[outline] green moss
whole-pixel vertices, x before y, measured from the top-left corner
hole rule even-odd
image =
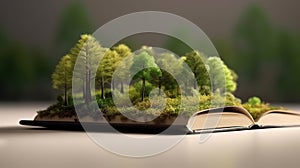
[[[247,110],[248,110],[254,119],[255,120],[256,120],[264,113],[271,110],[283,109],[285,108],[272,106],[267,103],[262,102],[259,97],[250,97],[247,102],[241,105]]]
[[[160,120],[163,120],[169,117],[181,115],[179,116],[188,117],[197,111],[217,107],[221,107],[217,105],[236,106],[241,106],[248,110],[252,116],[255,120],[259,118],[264,112],[271,110],[280,109],[284,109],[281,107],[275,107],[263,102],[257,97],[252,97],[246,102],[242,104],[240,99],[236,98],[232,93],[225,93],[225,104],[223,103],[224,99],[219,95],[200,95],[199,97],[193,96],[186,96],[183,98],[179,97],[173,98],[166,98],[165,104],[163,104],[163,110],[162,107],[161,100],[154,98],[150,101],[148,98],[143,101],[136,102],[133,107],[125,106],[120,107],[125,114],[126,116],[137,117],[151,117],[155,116],[155,118],[159,116]],[[97,101],[100,111],[88,109],[88,107],[84,104],[76,106],[82,110],[79,111],[88,112],[90,113],[77,114],[81,116],[89,115],[95,119],[99,118],[101,113],[109,120],[111,120],[118,115],[122,115],[114,104],[113,99],[111,98],[102,99],[97,97]],[[65,106],[62,102],[58,102],[44,110],[38,112],[38,116],[42,118],[45,117],[53,117],[57,116],[60,118],[64,118],[73,117],[77,115],[75,109],[73,105],[69,106]],[[212,100],[214,100],[215,105],[212,105]]]
[[[44,117],[53,117],[58,116],[60,118],[66,118],[76,116],[76,114],[74,106],[65,106],[64,104],[60,103],[56,103],[56,104],[49,106],[46,110],[42,110],[37,112],[39,117],[43,118]]]

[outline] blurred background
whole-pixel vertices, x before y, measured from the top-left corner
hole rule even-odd
[[[55,99],[55,94],[51,87],[51,74],[59,60],[75,44],[81,33],[92,33],[98,28],[107,22],[122,15],[134,12],[148,10],[170,12],[186,18],[198,25],[211,39],[215,45],[221,57],[231,69],[235,70],[239,77],[236,95],[244,100],[251,96],[257,95],[267,102],[295,103],[300,101],[300,59],[300,24],[299,20],[300,12],[300,1],[294,0],[262,0],[258,1],[252,0],[229,0],[225,1],[193,0],[188,1],[176,0],[166,0],[162,1],[156,0],[148,1],[132,0],[128,1],[114,0],[81,0],[53,0],[49,1],[31,0],[22,1],[12,0],[1,0],[0,5],[0,98],[0,102],[33,101],[50,101]],[[183,54],[186,46],[169,37],[165,37],[155,34],[146,34],[124,39],[134,50],[143,44],[165,47],[179,54]],[[178,46],[183,46],[179,51]]]

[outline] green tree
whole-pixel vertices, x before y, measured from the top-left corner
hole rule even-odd
[[[187,77],[191,77],[192,76],[185,73],[188,73],[186,67],[184,67],[184,64],[186,59],[185,57],[177,58],[174,54],[168,53],[163,53],[158,56],[156,60],[155,60],[157,64],[161,69],[162,74],[158,79],[159,95],[162,89],[162,88],[170,94],[172,94],[167,96],[176,96],[178,95],[179,83],[175,80],[176,78],[180,80],[180,78],[184,77],[185,78],[184,83],[186,82],[193,81]]]
[[[121,44],[115,47],[113,47],[113,50],[117,52],[121,58],[124,58],[132,54],[131,50],[128,46],[124,44]]]
[[[260,78],[259,74],[262,74],[262,71],[266,71],[268,66],[266,64],[276,63],[276,61],[278,54],[278,33],[267,14],[259,4],[253,4],[247,8],[247,9],[241,16],[237,24],[236,30],[234,35],[235,43],[235,48],[237,52],[237,58],[235,58],[238,65],[242,64],[244,66],[237,66],[238,73],[242,76],[242,80],[250,80],[248,81],[256,80],[256,82],[261,82],[257,80]],[[244,79],[245,76],[249,79]]]
[[[222,92],[224,91],[232,93],[236,90],[237,84],[236,82],[237,76],[233,71],[229,69],[219,57],[209,57],[207,60],[207,64],[209,68],[209,73],[213,87],[214,90],[212,91],[216,91],[218,90]],[[222,90],[222,89],[226,89],[227,90]]]
[[[64,105],[68,105],[68,94],[71,88],[72,78],[73,66],[71,61],[71,57],[68,55],[64,55],[66,56],[62,57],[55,70],[53,74],[52,75],[52,87],[55,89],[59,90],[63,93],[64,97]]]
[[[120,79],[120,83],[121,87],[120,92],[123,93],[124,93],[124,86],[123,80],[127,79],[129,76],[129,71],[126,70],[126,67],[131,66],[132,62],[132,59],[126,59],[126,62],[122,63],[121,61],[122,61],[127,57],[131,55],[132,53],[130,48],[124,44],[121,44],[113,48],[113,51],[116,51],[118,54],[120,58],[121,59],[118,59],[116,63],[116,67],[117,67],[123,70],[118,72],[120,73],[115,77],[119,77]]]
[[[204,62],[206,60],[205,56],[197,51],[193,51],[184,55],[185,59],[186,57],[185,61],[191,69],[194,74],[195,78],[194,89],[196,89],[197,83],[199,87],[200,85],[200,88],[198,88],[200,93],[204,94],[208,94],[210,91],[210,80],[207,68]]]
[[[59,52],[60,53],[56,53],[60,55],[66,53],[68,49],[72,47],[73,44],[77,42],[77,37],[83,33],[83,32],[90,33],[92,32],[93,28],[89,15],[87,11],[84,6],[83,2],[80,0],[76,0],[71,2],[63,12],[62,14],[62,18],[59,24],[57,37],[55,42],[56,48]]]
[[[76,71],[74,71],[75,78],[77,78],[81,80],[83,85],[83,94],[85,101],[85,103],[89,103],[91,100],[91,80],[92,82],[95,78],[98,67],[98,60],[99,60],[103,57],[107,50],[107,49],[101,47],[101,46],[97,40],[92,36],[91,35],[83,34],[80,39],[75,46],[71,49],[70,54],[71,57],[75,65],[75,61],[77,60]]]
[[[133,79],[136,80],[141,80],[142,82],[142,89],[141,93],[142,101],[144,100],[145,96],[145,89],[146,81],[148,81],[152,79],[152,78],[159,77],[161,76],[161,72],[155,61],[154,57],[147,52],[145,51],[141,51],[139,54],[134,56],[133,63],[130,69],[133,72],[137,72],[134,77]]]
[[[252,106],[256,106],[261,104],[262,103],[260,98],[255,96],[253,97],[252,97],[248,99],[248,103]]]
[[[299,46],[300,42],[300,36],[297,34],[283,29],[283,30],[280,31],[280,49],[279,53],[280,57],[280,61],[281,65],[277,67],[278,69],[277,71],[280,75],[278,79],[278,82],[276,82],[276,91],[279,92],[280,96],[279,96],[282,100],[280,101],[299,101],[300,99],[299,94],[300,90],[299,85],[300,87],[300,78],[296,77],[292,77],[291,73],[292,74],[295,74],[295,72],[300,72],[300,50]]]
[[[171,66],[173,67],[177,62],[178,61],[176,57],[172,54],[168,53],[163,53],[155,60],[157,64],[161,69],[161,72],[162,74],[157,80],[159,90],[158,95],[162,94],[161,93],[162,88],[163,86],[165,90],[175,90],[177,85],[176,81],[173,76],[175,72],[175,69],[173,68],[168,68]],[[177,71],[181,71],[179,70],[182,68],[178,67],[176,69]]]
[[[100,64],[97,71],[97,81],[99,81],[101,93],[101,98],[104,99],[105,99],[105,83],[112,84],[112,80],[113,74],[116,68],[120,58],[119,54],[116,51],[108,49],[105,54],[101,60]],[[114,90],[114,85],[113,88]]]

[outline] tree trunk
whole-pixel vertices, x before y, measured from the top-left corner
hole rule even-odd
[[[112,90],[115,90],[115,87],[113,77],[111,80]]]
[[[68,90],[67,81],[67,73],[66,66],[64,63],[64,105],[67,106],[68,104],[68,97],[67,90],[68,92],[67,88]]]
[[[67,106],[68,104],[68,100],[67,89],[67,85],[65,81],[64,88],[64,105]]]
[[[64,72],[65,70],[64,75],[64,105],[67,106],[68,104],[68,102],[67,97],[68,99],[67,92],[67,78],[65,66],[64,64]]]
[[[158,86],[159,84],[158,96],[162,95],[161,94],[161,77],[159,77],[158,81],[159,79]]]
[[[121,83],[121,93],[124,93],[124,85],[122,80]]]
[[[83,81],[83,85],[82,89],[83,93],[83,97],[85,100],[86,96],[86,86],[85,88],[86,83],[87,82]]]
[[[85,103],[90,103],[91,99],[91,95],[90,80],[90,70],[87,70],[86,77],[86,87],[85,85],[86,89],[85,88],[86,92]]]
[[[142,101],[144,101],[145,93],[145,78],[142,78]]]
[[[101,99],[105,99],[104,86],[104,79],[102,75],[101,78],[101,86],[100,84],[101,88]]]

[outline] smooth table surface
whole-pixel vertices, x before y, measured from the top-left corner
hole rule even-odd
[[[18,125],[19,119],[33,119],[37,110],[47,107],[49,104],[30,103],[24,104],[0,104],[0,168],[21,167],[57,168],[62,167],[69,168],[86,167],[90,168],[97,167],[107,168],[112,167],[147,167],[151,168],[160,167],[183,167],[187,168],[194,167],[220,167],[224,168],[229,167],[245,168],[260,167],[269,167],[273,168],[280,167],[300,167],[300,128],[282,128],[244,131],[215,133],[204,143],[200,143],[200,135],[187,135],[176,145],[167,151],[150,157],[134,158],[121,156],[110,152],[100,147],[92,140],[88,136],[85,132],[76,132],[51,130],[35,129]],[[142,137],[145,135],[135,134],[130,136]],[[294,110],[300,109],[296,106],[291,108]]]

